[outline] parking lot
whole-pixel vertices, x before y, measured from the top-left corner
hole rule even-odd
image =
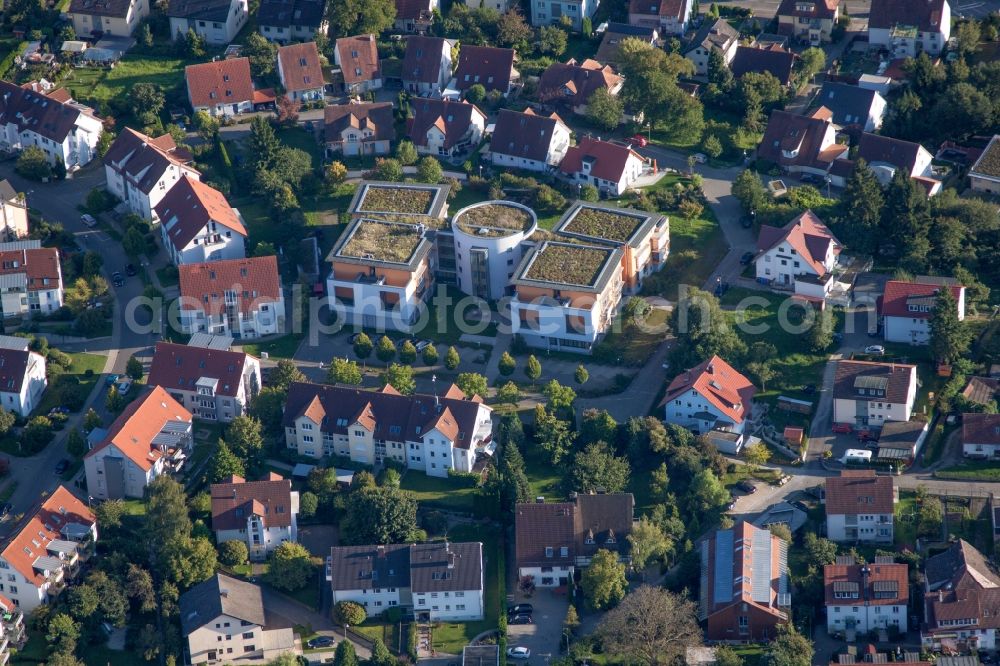
[[[514,664],[547,664],[550,658],[559,656],[559,645],[562,638],[562,627],[568,607],[568,603],[565,592],[557,593],[548,589],[538,589],[530,598],[517,593],[515,603],[530,603],[533,607],[533,623],[526,625],[508,625],[508,647],[526,647],[530,649],[530,658],[526,660],[508,662]]]

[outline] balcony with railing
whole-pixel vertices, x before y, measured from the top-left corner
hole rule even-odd
[[[9,640],[12,645],[19,647],[26,641],[26,635],[24,627],[23,613],[14,606],[9,611],[5,611],[0,614],[0,631],[5,640]]]

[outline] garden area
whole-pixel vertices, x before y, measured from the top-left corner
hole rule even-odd
[[[472,513],[478,490],[476,485],[465,478],[445,478],[433,477],[423,473],[413,472],[408,472],[402,476],[400,488],[408,492],[423,506],[433,507],[463,513]]]

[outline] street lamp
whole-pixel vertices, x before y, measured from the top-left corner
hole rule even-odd
[[[827,187],[827,198],[830,198],[831,194],[830,190],[831,190],[832,177],[830,175],[826,175],[824,179],[826,183]]]

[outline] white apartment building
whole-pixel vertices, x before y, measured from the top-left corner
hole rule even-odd
[[[76,575],[81,560],[89,559],[98,535],[95,515],[88,507],[61,484],[34,510],[20,529],[7,542],[0,554],[0,592],[6,597],[23,613],[29,613],[58,595],[65,589],[68,580]]]
[[[170,191],[154,210],[161,223],[161,239],[169,257],[174,265],[245,258],[246,229],[239,211],[230,206],[221,192],[185,175]]]
[[[300,455],[316,458],[337,454],[366,465],[375,465],[391,459],[430,476],[447,477],[450,471],[472,472],[481,456],[491,456],[495,448],[492,438],[491,408],[485,405],[479,396],[466,397],[454,384],[442,395],[401,395],[390,386],[376,392],[352,388],[293,383],[288,392],[283,421],[286,445]]]
[[[824,565],[824,583],[828,633],[832,635],[844,633],[852,629],[860,634],[892,628],[906,634],[908,625],[909,576],[907,563],[894,563],[892,556],[876,556],[873,563],[857,563],[853,556],[840,556],[835,563]]]
[[[25,338],[0,335],[0,408],[14,413],[26,419],[37,406],[47,386],[46,367],[46,358],[35,352],[29,350],[29,341]]]
[[[879,314],[882,320],[884,337],[887,342],[898,342],[919,345],[930,344],[930,321],[936,306],[939,293],[942,289],[950,289],[957,304],[957,316],[960,321],[965,319],[965,304],[966,288],[952,279],[942,278],[922,277],[913,282],[891,280],[886,283],[882,299],[879,306]]]
[[[61,161],[70,172],[85,165],[97,156],[97,146],[104,126],[90,108],[72,101],[61,101],[43,93],[19,86],[8,81],[0,81],[0,151],[18,152],[30,146],[36,146],[42,150],[51,164]]]
[[[0,244],[0,311],[4,317],[24,316],[35,313],[50,314],[62,307],[64,294],[59,254],[57,248],[42,248],[40,240],[20,240]]]
[[[419,622],[460,621],[481,621],[485,616],[484,600],[483,550],[480,542],[445,542],[336,547],[331,548],[327,579],[331,584],[334,605],[344,600],[361,604],[370,617],[393,607],[411,610]]]
[[[129,211],[147,220],[153,220],[155,208],[177,182],[184,176],[200,181],[200,173],[189,165],[191,158],[185,151],[179,151],[172,137],[168,134],[153,138],[126,127],[114,141],[103,159],[105,170],[107,191],[128,205]]]
[[[238,476],[232,476],[227,482],[212,484],[210,489],[211,497],[212,529],[215,533],[218,545],[233,540],[242,542],[247,546],[250,559],[254,561],[265,561],[269,554],[283,542],[297,542],[297,516],[299,509],[299,492],[291,490],[291,481],[271,471],[266,478],[256,481],[248,481]]]
[[[204,333],[215,335],[227,335],[237,339],[255,338],[284,332],[285,304],[276,256],[267,256],[179,265],[180,305],[180,328],[185,334]]]
[[[938,56],[946,46],[951,34],[951,9],[948,0],[873,0],[868,23],[868,40],[871,47],[886,48],[894,58],[913,58],[923,51],[932,56]]]
[[[917,389],[916,365],[846,360],[839,360],[835,369],[833,422],[864,426],[880,427],[885,421],[908,421],[912,415]]]
[[[0,181],[0,242],[14,241],[27,235],[29,231],[28,206],[24,194],[15,191],[10,182],[5,179]]]
[[[513,167],[536,171],[548,171],[557,167],[565,157],[570,147],[570,130],[555,113],[548,117],[537,115],[529,108],[523,113],[504,109],[500,111],[491,140],[490,149],[493,165],[500,167]]]
[[[826,479],[824,501],[826,513],[828,538],[837,542],[860,542],[893,543],[894,505],[898,500],[892,476],[877,476],[874,469],[858,470],[842,470],[839,477],[830,477]]]
[[[166,13],[169,19],[170,31],[175,40],[184,39],[189,29],[193,30],[210,45],[225,45],[231,43],[247,21],[249,16],[248,0],[170,0]]]
[[[799,292],[802,288],[801,282],[821,287],[820,295],[825,297],[834,283],[830,276],[836,265],[842,246],[829,229],[813,212],[809,209],[781,228],[762,224],[757,244],[758,254],[754,260],[757,280],[781,287],[793,287]]]

